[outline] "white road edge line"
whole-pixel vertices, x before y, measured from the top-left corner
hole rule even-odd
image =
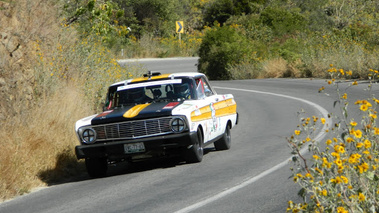
[[[270,174],[288,164],[292,158],[291,157],[273,167],[263,172],[256,176],[247,179],[243,182],[233,187],[225,189],[225,190],[206,199],[186,207],[175,212],[176,213],[187,213],[195,210],[235,192],[244,187],[255,182],[260,179]],[[286,95],[260,91],[234,88],[220,87],[214,86],[213,88],[239,91],[277,96],[285,98],[291,99],[305,103],[315,108],[320,112],[321,116],[325,118],[327,122],[323,126],[321,130],[316,136],[313,140],[320,141],[326,136],[326,130],[329,125],[330,127],[332,123],[332,119],[328,117],[328,111],[319,105],[310,101],[304,99]],[[301,151],[302,155],[308,152],[306,145]]]

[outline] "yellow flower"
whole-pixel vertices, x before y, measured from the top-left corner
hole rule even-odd
[[[336,165],[341,166],[342,166],[342,161],[339,159],[338,159],[334,161]]]
[[[337,213],[348,213],[348,211],[343,208],[345,207],[338,207],[337,209]]]
[[[344,147],[342,146],[336,145],[335,144],[334,149],[337,153],[344,153],[345,151]]]
[[[320,118],[313,116],[313,121],[316,122],[318,122],[316,121]]]
[[[323,175],[323,171],[320,170],[320,169],[316,167],[315,170],[319,173],[321,174],[319,175]],[[321,184],[322,186],[322,181]]]
[[[313,155],[313,158],[316,160],[320,159],[319,158],[319,156],[317,155]]]
[[[328,194],[326,189],[325,188],[322,192],[323,197],[324,196],[328,196],[326,195]]]
[[[354,130],[354,136],[357,138],[361,138],[362,136],[362,132],[360,130],[356,130],[355,132]]]
[[[356,147],[359,148],[360,148],[365,144],[358,142],[360,143],[357,143]]]
[[[343,69],[339,69],[339,72],[342,74],[340,75],[344,75],[344,70]]]
[[[357,163],[358,161],[358,159],[356,155],[354,154],[352,154],[349,158],[348,162],[351,164]]]
[[[332,183],[339,184],[343,182],[341,178],[337,176],[334,180],[332,177],[331,181]]]
[[[313,179],[312,175],[310,173],[306,173],[305,177],[306,176],[308,178],[312,178]]]
[[[363,103],[364,104],[368,106],[368,107],[372,107],[372,104],[366,100],[364,100]]]
[[[346,184],[348,183],[348,178],[344,176],[341,176],[342,181]]]
[[[368,106],[365,104],[364,104],[360,106],[360,110],[363,111],[367,111],[368,110]]]
[[[351,121],[350,124],[353,128],[354,127],[357,125],[357,122],[353,121]]]
[[[374,128],[374,133],[375,135],[379,135],[379,128],[375,127]]]
[[[355,81],[351,84],[354,85],[358,85],[358,83],[359,82]]]
[[[377,115],[375,114],[370,114],[369,116],[374,119],[378,118],[377,117]]]
[[[342,97],[343,99],[347,99],[347,94],[345,92],[344,95]]]
[[[321,119],[322,124],[325,124],[325,120],[326,122],[325,118],[321,118],[320,121]]]
[[[332,140],[328,139],[326,142],[327,145],[330,145],[332,142]]]
[[[340,157],[340,155],[336,152],[332,152],[331,155],[337,159],[341,158]]]
[[[350,143],[354,141],[351,137],[349,137],[345,140],[349,143]]]
[[[371,142],[370,141],[366,139],[364,142],[364,145],[366,149],[371,147]]]
[[[365,162],[362,163],[362,164],[358,166],[360,174],[361,173],[366,172],[367,171],[369,167],[367,163]]]
[[[297,135],[300,135],[301,131],[300,130],[296,130],[293,132]]]
[[[361,202],[365,200],[365,195],[361,193],[360,192],[358,197],[360,202],[361,200]]]

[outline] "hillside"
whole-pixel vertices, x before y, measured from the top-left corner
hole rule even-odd
[[[29,192],[34,187],[46,185],[58,180],[71,177],[82,169],[81,163],[76,160],[74,150],[77,140],[73,129],[75,121],[84,116],[92,114],[97,110],[106,86],[112,82],[130,77],[139,70],[128,70],[121,68],[108,50],[94,40],[90,42],[80,39],[75,29],[64,25],[62,14],[61,5],[49,0],[33,1],[25,0],[0,1],[0,76],[0,135],[2,148],[0,152],[0,200],[6,199]],[[91,80],[91,84],[86,83],[87,78]]]

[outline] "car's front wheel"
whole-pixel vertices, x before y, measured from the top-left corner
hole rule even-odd
[[[222,137],[218,141],[214,142],[215,149],[218,150],[226,150],[230,149],[231,145],[231,134],[230,125],[227,125],[225,129],[225,131]]]
[[[86,168],[88,173],[90,177],[94,177],[94,178],[98,177],[102,177],[106,175],[108,168],[108,162],[106,158],[86,158],[85,161]]]
[[[193,141],[193,145],[188,149],[186,149],[184,153],[184,157],[187,163],[197,163],[202,161],[204,149],[203,151],[203,134],[201,129],[199,128],[197,131],[197,136],[195,141]]]

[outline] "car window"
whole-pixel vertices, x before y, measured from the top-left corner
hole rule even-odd
[[[125,105],[137,104],[141,104],[149,102],[170,101],[181,101],[188,100],[196,98],[196,93],[194,84],[194,80],[190,78],[184,78],[182,79],[166,80],[137,83],[135,84],[121,85],[115,90],[109,91],[107,98],[106,104],[106,108],[109,109],[116,107],[121,107]]]
[[[206,97],[205,94],[203,80],[201,78],[197,78],[199,79],[196,79],[196,91],[198,99],[202,99]]]
[[[197,88],[196,90],[198,94],[198,97],[201,98],[208,97],[214,95],[214,93],[211,88],[209,84],[209,83],[206,78],[202,76],[202,77],[196,80],[197,84]]]

